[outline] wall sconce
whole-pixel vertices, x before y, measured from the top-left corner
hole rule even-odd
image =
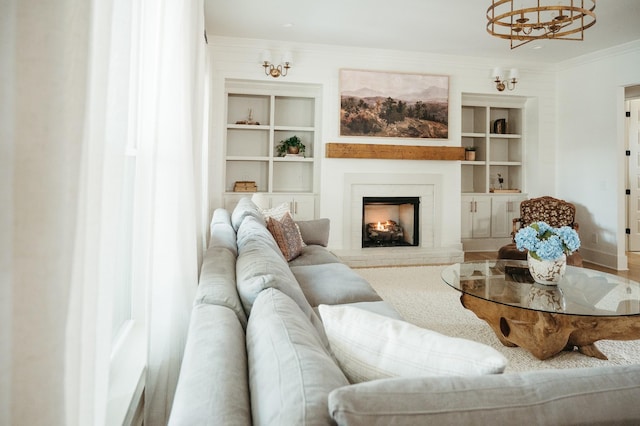
[[[504,72],[501,68],[494,68],[492,72],[491,77],[496,84],[496,89],[501,92],[507,88],[511,91],[515,89],[515,86],[518,80],[519,74],[518,69],[513,68],[509,71],[509,75],[507,79],[505,79]]]
[[[271,57],[271,53],[268,51],[264,51],[262,57],[262,65],[264,68],[265,74],[277,78],[281,76],[283,77],[287,75],[288,71],[291,67],[292,60],[291,59],[291,52],[286,52],[283,54],[282,61],[283,64],[278,64],[276,67],[272,62]]]

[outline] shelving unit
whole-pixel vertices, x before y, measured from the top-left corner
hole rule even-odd
[[[227,80],[226,87],[225,175],[225,207],[232,209],[240,198],[252,194],[233,191],[236,181],[255,181],[263,208],[267,208],[285,199],[291,200],[293,213],[298,202],[305,206],[303,217],[310,219],[315,217],[315,197],[317,186],[316,148],[319,144],[320,87],[315,85],[272,83],[234,80]],[[279,157],[277,151],[278,142],[297,135],[305,146],[304,156],[291,156]]]
[[[462,161],[462,193],[489,193],[492,189],[499,188],[498,173],[504,180],[503,189],[517,189],[522,190],[524,183],[522,173],[523,149],[523,114],[524,100],[520,98],[511,98],[506,101],[504,96],[494,99],[485,95],[463,95],[462,104],[462,146],[467,147],[472,146],[476,148],[476,161]],[[505,133],[494,133],[495,123],[499,120],[505,120],[506,125]]]
[[[519,215],[519,203],[527,197],[524,192],[525,180],[523,171],[525,138],[524,110],[526,98],[514,96],[499,96],[472,94],[462,94],[461,127],[461,142],[463,147],[476,147],[476,161],[463,161],[461,167],[462,217],[462,236],[465,250],[494,250],[510,240],[511,220]],[[498,179],[503,178],[502,189]],[[477,208],[480,204],[483,208]]]

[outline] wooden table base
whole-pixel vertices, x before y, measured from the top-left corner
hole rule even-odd
[[[528,350],[536,357],[542,361],[566,349],[571,351],[575,346],[583,354],[605,360],[608,358],[593,344],[599,340],[633,340],[640,339],[640,316],[584,316],[542,312],[511,306],[489,301],[463,293],[460,300],[463,306],[475,313],[478,317],[489,324],[502,344],[511,347],[518,346]]]

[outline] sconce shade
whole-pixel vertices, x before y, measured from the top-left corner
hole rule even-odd
[[[490,77],[493,79],[497,79],[502,80],[504,79],[504,73],[502,68],[497,67],[493,69]]]
[[[517,68],[512,68],[510,71],[509,75],[509,79],[512,80],[517,80],[519,77],[519,72]]]

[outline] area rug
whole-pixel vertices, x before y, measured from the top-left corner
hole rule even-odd
[[[409,322],[446,335],[469,339],[486,344],[500,351],[509,361],[506,373],[539,369],[588,367],[614,365],[640,364],[640,340],[630,341],[618,341],[604,340],[596,342],[596,346],[610,359],[602,360],[586,356],[576,351],[564,351],[546,360],[539,360],[524,349],[517,347],[507,347],[501,344],[488,324],[460,304],[460,293],[443,282],[440,275],[444,266],[417,266],[407,267],[365,268],[355,270],[370,283],[382,298],[392,304],[401,315]]]

